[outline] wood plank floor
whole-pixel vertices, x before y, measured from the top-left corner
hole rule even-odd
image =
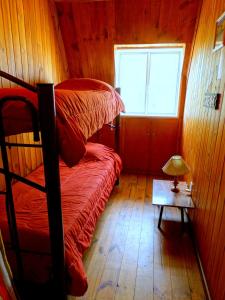
[[[166,208],[164,212],[162,224],[162,231],[158,231],[157,224],[159,211],[158,208],[151,205],[152,183],[152,177],[129,175],[121,175],[120,187],[115,187],[110,199],[105,210],[98,223],[93,240],[92,245],[85,255],[84,260],[88,278],[89,286],[88,290],[83,297],[69,297],[70,300],[109,300],[113,299],[118,300],[157,300],[161,299],[192,300],[201,300],[206,299],[204,293],[200,275],[193,248],[187,231],[181,233],[180,214],[176,208]]]

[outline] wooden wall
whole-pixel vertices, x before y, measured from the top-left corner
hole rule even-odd
[[[55,6],[53,2],[45,0],[0,0],[0,69],[18,77],[32,84],[39,82],[60,82],[68,77],[68,70],[64,47],[59,30],[57,22],[57,16],[55,12]],[[10,150],[11,169],[18,173],[25,175],[35,168],[42,160],[40,150],[18,149],[15,148]],[[32,140],[32,135],[28,134],[9,137],[9,141],[20,141],[28,142]],[[4,79],[0,79],[0,87],[9,87],[14,86]],[[4,185],[2,176],[1,178],[0,187]]]
[[[225,171],[225,100],[224,96],[225,86],[225,48],[214,52],[212,51],[214,42],[215,26],[216,19],[225,11],[225,4],[224,0],[204,0],[194,46],[193,54],[188,82],[187,94],[184,118],[183,143],[183,150],[185,158],[191,167],[191,174],[190,179],[194,182],[193,198],[196,208],[192,216],[195,231],[202,261],[211,294],[213,300],[220,300],[225,299],[225,287],[224,283],[225,273]],[[209,109],[203,106],[204,92],[210,92],[221,93],[222,97],[221,105],[219,110]]]
[[[123,118],[122,123],[122,156],[125,169],[132,171],[159,173],[164,162],[173,154],[179,150],[180,125],[182,121],[184,96],[186,91],[186,76],[195,24],[199,6],[202,0],[139,0],[79,1],[60,1],[56,3],[63,38],[66,52],[71,74],[74,77],[90,77],[99,79],[114,85],[114,44],[175,43],[186,43],[186,51],[182,81],[180,114],[178,119],[171,120],[154,118],[149,119],[137,118]],[[134,141],[138,142],[138,147],[134,147]],[[163,126],[158,127],[159,123]],[[167,143],[163,143],[166,139]]]

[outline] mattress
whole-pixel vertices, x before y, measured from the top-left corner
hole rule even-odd
[[[63,221],[64,227],[65,255],[68,293],[77,296],[84,294],[88,286],[86,275],[82,260],[82,257],[85,251],[90,245],[97,220],[103,210],[112,190],[116,180],[119,176],[122,167],[120,158],[113,150],[100,144],[88,143],[86,146],[87,150],[85,155],[81,161],[74,167],[68,168],[63,161],[60,161],[60,170],[62,201]],[[25,278],[34,282],[38,282],[42,283],[48,280],[51,276],[51,263],[47,211],[45,195],[41,192],[18,182],[13,187],[13,191],[20,245],[23,250],[23,257],[25,272]],[[0,209],[1,215],[0,226],[5,242],[10,243],[4,202],[1,195],[0,202]],[[43,183],[43,166],[41,166],[27,177],[42,185]],[[9,259],[13,265],[13,256],[10,254]]]

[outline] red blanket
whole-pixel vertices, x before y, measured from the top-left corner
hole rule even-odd
[[[82,256],[85,250],[89,247],[95,226],[100,213],[104,210],[105,204],[112,190],[116,179],[119,175],[121,170],[121,161],[118,155],[112,150],[100,144],[96,144],[88,143],[86,154],[79,164],[72,168],[68,168],[63,162],[60,162],[63,218],[65,239],[65,256],[68,275],[68,290],[71,295],[83,295],[87,288],[87,280],[82,260]],[[36,252],[36,255],[27,253],[23,255],[25,270],[25,275],[27,279],[37,282],[42,282],[48,279],[51,271],[50,267],[50,256],[43,253],[49,253],[49,238],[47,212],[45,196],[42,192],[33,189],[21,183],[16,183],[13,188],[14,200],[18,225],[21,248]],[[4,238],[7,242],[9,237],[7,227],[7,222],[4,202],[1,195],[0,200],[0,215],[1,213],[0,226]],[[43,167],[39,167],[38,169],[27,177],[39,183],[43,184]]]
[[[123,104],[120,97],[111,86],[101,81],[89,79],[70,79],[56,86],[55,92],[57,116],[57,125],[59,152],[65,163],[70,167],[75,165],[83,156],[85,152],[85,144],[88,138],[104,125],[112,121],[124,108]],[[31,118],[26,105],[20,102],[9,102],[5,107],[3,112],[6,135],[9,135],[32,131],[32,125]],[[15,88],[11,89],[0,89],[0,98],[7,96],[22,96],[26,97],[38,108],[37,95],[22,88]]]

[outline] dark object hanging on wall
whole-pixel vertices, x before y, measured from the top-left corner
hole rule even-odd
[[[215,109],[219,109],[220,105],[221,94],[217,93],[205,93],[205,95],[203,105],[205,107]]]

